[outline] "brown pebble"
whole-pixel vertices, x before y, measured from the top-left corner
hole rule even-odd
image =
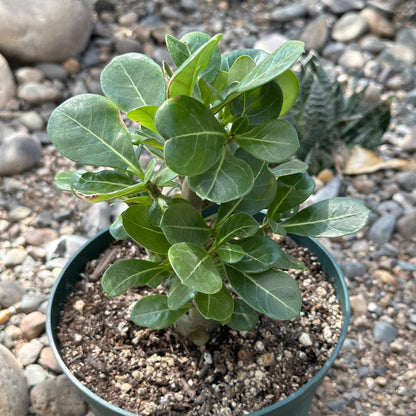
[[[23,318],[20,324],[20,328],[23,336],[27,339],[33,339],[39,336],[45,330],[46,315],[38,311],[34,312],[30,313]]]
[[[254,353],[248,349],[244,348],[243,348],[239,350],[237,355],[239,360],[246,364],[251,362],[253,361]]]
[[[44,367],[57,373],[61,373],[62,371],[59,365],[54,356],[51,348],[49,347],[45,347],[41,350],[40,357],[38,363]]]

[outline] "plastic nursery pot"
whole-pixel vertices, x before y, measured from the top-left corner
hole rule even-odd
[[[108,230],[103,230],[79,249],[66,265],[57,279],[50,295],[47,314],[46,328],[51,348],[62,370],[89,403],[96,416],[137,416],[137,415],[114,406],[95,394],[79,381],[71,372],[61,357],[57,335],[57,328],[60,313],[67,297],[80,277],[87,263],[91,260],[98,257],[100,253],[108,247],[113,240]],[[343,317],[343,326],[338,342],[329,358],[315,376],[294,393],[282,400],[264,409],[253,412],[248,416],[307,416],[311,403],[316,391],[335,359],[339,353],[347,333],[347,329],[350,317],[350,307],[347,287],[342,272],[332,256],[320,243],[313,239],[307,237],[291,236],[299,245],[309,248],[317,257],[331,278],[331,282],[335,288],[336,294],[341,306]]]

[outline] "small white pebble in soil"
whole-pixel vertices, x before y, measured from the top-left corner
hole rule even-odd
[[[275,360],[274,358],[274,354],[269,352],[270,353],[266,353],[261,356],[257,358],[257,363],[262,366],[268,366],[273,364]]]
[[[307,347],[311,346],[313,344],[311,339],[309,335],[307,333],[303,332],[300,336],[299,338],[299,342],[303,345]]]
[[[81,313],[83,312],[85,306],[85,302],[83,300],[79,300],[75,302],[73,306],[74,309]]]
[[[299,355],[298,353],[300,359],[305,360],[307,359],[307,356],[305,352],[301,351],[299,351]]]
[[[124,392],[129,392],[132,388],[133,386],[131,384],[127,383],[123,383],[118,387]]]
[[[323,328],[323,336],[326,342],[330,344],[332,344],[333,341],[332,336],[332,332],[329,326],[327,326]]]
[[[77,343],[81,342],[83,338],[82,335],[78,334],[75,334],[74,337],[74,341]]]
[[[204,354],[204,360],[206,364],[211,365],[213,362],[212,355],[207,351],[205,351]]]
[[[263,351],[265,350],[265,346],[263,342],[259,340],[255,343],[255,349],[258,351]]]

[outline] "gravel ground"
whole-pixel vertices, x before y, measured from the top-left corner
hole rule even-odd
[[[0,158],[5,156],[3,138],[17,132],[37,138],[42,144],[40,156],[35,166],[21,173],[3,172],[0,181],[0,341],[24,366],[24,376],[31,387],[29,414],[38,416],[63,415],[59,410],[52,413],[45,403],[62,403],[62,389],[67,388],[49,352],[43,326],[47,295],[59,271],[73,250],[111,220],[115,209],[105,204],[89,205],[56,190],[53,180],[55,174],[74,165],[57,154],[45,134],[45,124],[51,112],[63,99],[82,92],[100,92],[99,77],[102,68],[113,56],[123,52],[142,51],[160,61],[167,57],[163,42],[165,32],[178,36],[192,29],[223,33],[222,48],[249,47],[272,47],[278,36],[299,40],[308,24],[324,14],[329,30],[328,38],[319,53],[345,87],[369,82],[379,94],[376,98],[393,96],[392,119],[378,152],[383,160],[397,158],[415,161],[416,141],[416,30],[414,2],[381,0],[307,1],[243,1],[183,0],[179,1],[97,0],[96,24],[87,51],[78,59],[72,59],[48,69],[34,64],[29,67],[45,74],[39,84],[60,92],[46,100],[28,100],[20,88],[4,110],[0,110]],[[356,235],[334,241],[323,241],[340,263],[348,280],[353,312],[349,333],[340,356],[319,390],[311,412],[312,416],[352,415],[365,416],[406,416],[416,414],[416,347],[415,340],[416,318],[416,170],[381,169],[374,172],[351,176],[338,174],[333,181],[322,185],[324,190],[332,195],[350,195],[361,199],[373,212],[368,227]],[[335,40],[333,29],[351,11],[359,13],[364,7],[378,12],[377,23],[349,41],[344,27],[344,40]],[[83,403],[71,407],[73,416],[88,414]],[[11,67],[15,78],[24,71],[30,66],[18,65]],[[342,3],[351,6],[348,11],[338,11]],[[348,59],[342,57],[351,52]]]

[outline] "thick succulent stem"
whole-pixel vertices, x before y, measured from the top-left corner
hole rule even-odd
[[[182,198],[186,200],[192,204],[199,212],[202,212],[203,206],[203,202],[196,194],[196,193],[191,190],[185,177],[182,184]]]

